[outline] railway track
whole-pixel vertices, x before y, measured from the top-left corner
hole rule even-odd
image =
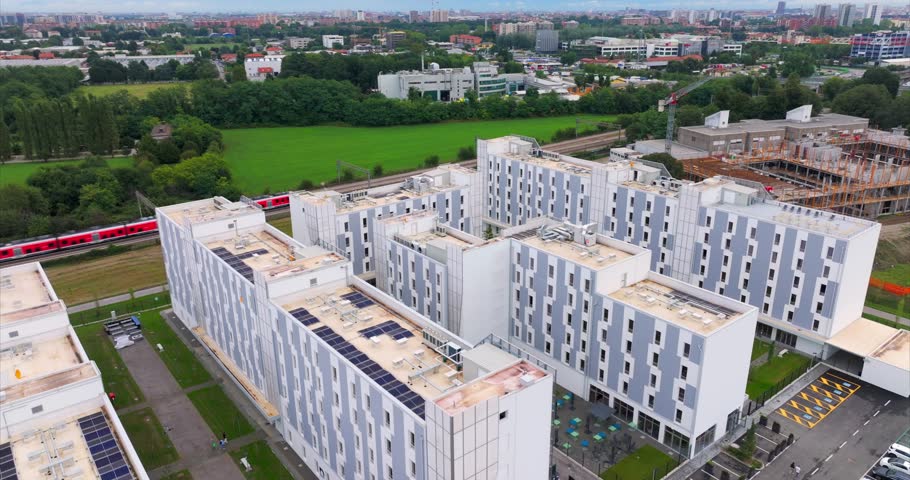
[[[95,250],[106,248],[111,245],[125,246],[153,241],[158,238],[157,232],[151,232],[146,234],[100,243],[68,248],[62,251],[53,251],[0,262],[4,267],[37,261],[47,261],[86,253]],[[580,138],[544,145],[543,148],[549,151],[565,154],[604,147],[609,145],[621,138],[623,131],[616,131],[592,135]],[[347,193],[368,188],[400,183],[410,177],[434,169],[424,168],[385,176],[371,181],[364,180],[333,186],[334,190],[343,193]],[[279,206],[265,212],[267,218],[279,218],[288,215],[288,206]],[[476,159],[459,162],[453,162],[452,164],[469,167],[476,164]]]

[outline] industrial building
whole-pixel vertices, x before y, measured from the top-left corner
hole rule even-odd
[[[92,478],[120,480],[149,478],[108,397],[98,368],[88,356],[70,324],[65,305],[57,296],[40,264],[30,263],[0,269],[0,479]]]
[[[244,63],[244,67],[247,79],[251,81],[263,81],[268,78],[276,77],[280,74],[284,55],[265,55],[257,53],[245,55]]]
[[[351,262],[331,249],[302,245],[266,223],[264,214],[256,204],[215,198],[157,209],[166,269],[175,313],[249,397],[267,420],[276,426],[287,443],[320,478],[339,479],[401,478],[442,480],[461,478],[546,479],[549,462],[549,437],[553,376],[546,365],[512,356],[491,343],[475,344],[464,340],[353,275]]]
[[[468,232],[479,233],[480,225],[473,223],[479,203],[473,196],[480,189],[471,187],[478,181],[472,170],[453,165],[446,165],[410,178],[399,184],[346,193],[328,190],[292,192],[289,197],[294,239],[305,245],[321,245],[326,248],[340,252],[352,262],[353,272],[358,275],[375,270],[373,242],[375,238],[374,224],[377,220],[419,211],[430,211],[435,213],[443,224]]]
[[[732,124],[727,123],[728,112],[722,111],[706,119],[704,126],[680,127],[677,140],[673,147],[676,158],[687,158],[684,163],[688,176],[697,180],[719,175],[727,175],[766,184],[777,199],[805,206],[865,217],[873,217],[910,211],[910,142],[901,130],[891,133],[870,129],[867,119],[836,114],[823,114],[811,117],[811,105],[789,111],[785,120],[747,120]],[[648,141],[636,143],[636,150],[650,153],[663,147]],[[686,149],[682,156],[677,155],[676,149]]]
[[[412,89],[422,96],[438,101],[447,102],[463,100],[468,90],[473,90],[481,97],[491,95],[503,95],[513,93],[524,86],[524,74],[499,74],[497,67],[487,62],[474,62],[473,67],[465,67],[460,69],[440,68],[438,64],[431,62],[429,70],[417,71],[404,71],[395,73],[378,75],[378,90],[387,98],[407,99]]]

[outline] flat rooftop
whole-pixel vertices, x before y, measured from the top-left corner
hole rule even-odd
[[[45,480],[51,478],[101,478],[113,480],[124,480],[136,478],[134,466],[130,464],[121,446],[121,438],[125,438],[125,433],[115,429],[101,408],[94,408],[51,423],[39,424],[34,428],[11,437],[8,442],[0,445],[0,458],[8,448],[13,462],[0,464],[0,478],[17,478],[5,476],[10,470],[18,475],[18,480]]]
[[[494,397],[501,397],[519,391],[543,378],[547,375],[544,371],[523,360],[514,365],[475,380],[435,400],[435,403],[450,415],[459,413],[481,402]]]
[[[725,307],[711,303],[711,301],[688,294],[650,280],[643,280],[632,285],[621,288],[609,294],[609,298],[628,305],[664,321],[703,335],[709,334],[741,317],[743,313],[733,311]]]
[[[258,208],[242,202],[231,202],[226,199],[219,197],[215,197],[191,202],[162,207],[158,208],[176,223],[181,224],[187,220],[192,224],[209,222],[209,221],[232,217],[242,214],[257,212]]]
[[[826,342],[837,348],[862,357],[873,358],[910,372],[910,331],[901,330],[864,318],[859,318],[841,330]]]
[[[252,271],[260,271],[269,280],[292,276],[298,273],[342,262],[348,261],[338,254],[315,247],[292,246],[263,229],[248,231],[232,238],[211,240],[204,243],[208,248],[251,281],[253,277]]]
[[[757,202],[747,206],[726,203],[711,205],[712,207],[741,215],[745,215],[755,218],[841,238],[848,238],[874,227],[876,222],[831,212],[812,209],[805,207],[773,201]]]
[[[474,170],[457,165],[445,165],[438,168],[416,175],[395,186],[387,186],[368,189],[359,195],[344,194],[333,190],[307,191],[294,193],[307,201],[318,205],[333,201],[339,202],[336,210],[337,214],[349,213],[371,208],[379,207],[403,201],[461,188],[465,185],[452,182],[452,173],[474,174]],[[415,178],[429,180],[417,186],[411,180]]]
[[[519,235],[514,238],[533,248],[550,253],[594,270],[599,270],[632,256],[630,253],[599,243],[590,246],[586,246],[573,241],[552,239],[548,240],[543,239],[534,232],[534,235],[523,238]]]
[[[63,307],[42,278],[39,264],[35,263],[0,270],[0,323],[12,322],[56,311],[61,311]]]
[[[799,122],[794,120],[780,119],[771,120],[751,119],[729,124],[724,128],[716,128],[701,126],[680,127],[680,130],[690,131],[712,136],[726,135],[740,133],[754,133],[782,131],[787,128],[802,129],[833,128],[860,123],[868,125],[868,119],[833,113],[819,115],[806,122]]]
[[[586,176],[590,175],[596,163],[547,151],[542,148],[543,151],[541,156],[535,156],[529,153],[521,152],[511,152],[507,149],[495,154],[499,157],[516,160],[550,169],[563,171],[577,175]],[[487,140],[487,142],[493,144],[511,144],[515,143],[527,146],[532,145],[526,140],[516,136],[505,136]]]
[[[326,294],[282,304],[284,309],[315,333],[419,415],[423,414],[425,400],[432,400],[450,389],[463,384],[463,374],[454,369],[451,362],[444,361],[444,357],[424,343],[424,329],[382,305],[378,300],[368,297],[358,290],[346,286]],[[403,384],[404,389],[392,379]]]
[[[59,337],[37,342],[27,342],[0,349],[0,389],[5,389],[19,383],[28,382],[50,373],[75,367],[81,363],[77,350],[69,334]],[[18,371],[20,378],[15,378]]]

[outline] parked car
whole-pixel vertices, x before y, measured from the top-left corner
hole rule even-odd
[[[900,459],[896,457],[884,457],[879,463],[880,466],[885,467],[890,470],[899,472],[904,473],[910,475],[910,462]]]
[[[900,444],[896,443],[889,447],[886,456],[890,456],[895,457],[906,462],[910,462],[910,448]]]
[[[882,466],[875,466],[868,475],[877,480],[910,480],[910,474],[906,474],[895,470],[890,470],[886,467]]]

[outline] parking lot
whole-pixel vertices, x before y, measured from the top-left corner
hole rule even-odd
[[[878,473],[876,468],[881,460],[888,454],[886,453],[877,459],[870,467],[863,478],[866,479],[871,479],[878,480],[882,478]],[[910,448],[910,430],[906,430],[900,437],[896,439],[895,444],[898,444],[908,448]]]
[[[837,371],[829,370],[788,400],[779,408],[775,412],[772,418],[782,418],[806,428],[812,429],[842,405],[861,388],[860,381]]]

